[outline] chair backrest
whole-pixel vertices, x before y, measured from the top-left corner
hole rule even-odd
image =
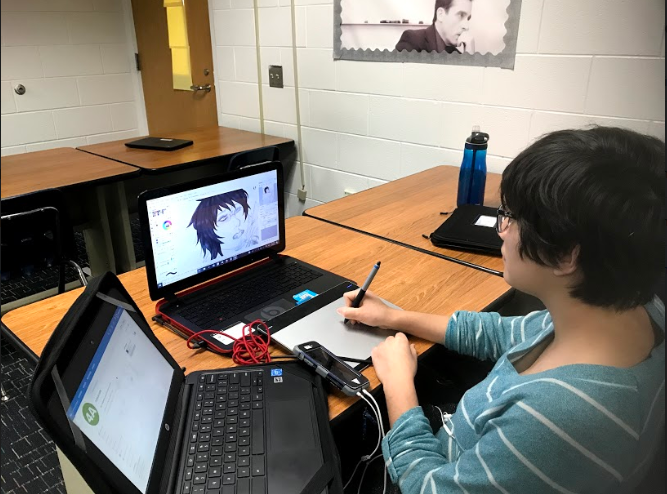
[[[3,199],[0,204],[2,240],[2,265],[3,275],[22,270],[27,266],[39,267],[53,264],[60,266],[60,274],[59,292],[64,290],[64,263],[75,258],[75,244],[74,231],[68,214],[64,196],[60,190],[48,189],[39,192]]]
[[[241,152],[236,154],[231,158],[228,171],[231,171],[248,166],[269,162],[279,161],[279,149],[275,145],[263,148]]]

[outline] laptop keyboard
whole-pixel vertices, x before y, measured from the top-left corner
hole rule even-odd
[[[248,277],[237,283],[231,285],[223,282],[222,286],[212,289],[186,305],[178,314],[200,327],[206,329],[269,300],[322,276],[319,272],[311,270],[293,261],[289,264],[276,264]]]
[[[181,494],[267,494],[264,414],[263,371],[250,371],[202,374],[198,381],[192,421],[187,440],[187,446]]]

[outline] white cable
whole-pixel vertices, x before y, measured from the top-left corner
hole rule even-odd
[[[383,437],[384,437],[384,433],[381,418],[378,411],[370,400],[360,393],[356,394],[361,398],[368,404],[376,418],[378,425],[378,441],[374,450],[368,455],[362,457],[362,461],[367,461],[375,455],[379,448]],[[371,395],[371,400],[375,401]],[[365,393],[365,390],[361,391]]]
[[[381,410],[377,402],[374,398],[369,392],[364,389],[362,393],[369,398],[366,400],[362,394],[361,397],[364,398],[367,403],[370,403],[369,400],[374,404],[374,408],[376,417],[378,421],[380,437],[383,438],[386,436],[382,420]],[[386,492],[387,482],[386,483],[387,475],[387,466],[385,461],[384,467],[383,484],[383,494],[387,493]],[[359,486],[359,492],[360,492],[362,484],[366,469],[369,465],[367,464],[362,476]]]
[[[363,482],[367,469],[372,462],[379,458],[381,458],[384,456],[381,454],[379,455],[374,457],[367,462],[362,473],[357,494],[360,494],[363,483]],[[386,488],[386,469],[385,472],[385,482],[383,488],[383,494],[385,494]]]

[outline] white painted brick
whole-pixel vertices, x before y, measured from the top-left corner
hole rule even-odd
[[[611,126],[628,128],[641,133],[647,133],[649,126],[649,122],[642,120],[621,119],[568,114],[541,112],[535,112],[532,118],[529,139],[533,140],[545,134],[556,130],[582,128],[592,125]]]
[[[15,155],[19,154],[23,154],[27,152],[25,146],[14,146],[10,147],[2,147],[1,150],[1,155],[2,157]]]
[[[53,111],[53,115],[59,139],[105,133],[113,130],[110,114],[110,110],[108,106],[94,106],[92,107],[82,107],[70,109]]]
[[[393,98],[370,96],[369,135],[389,139],[429,145],[440,145],[442,141],[442,114],[441,103],[422,100],[412,100]]]
[[[307,11],[306,7],[295,7],[296,25],[296,46],[301,48],[307,46]]]
[[[100,143],[120,140],[129,139],[140,135],[138,130],[132,130],[128,131],[116,132],[100,134],[88,136],[86,138],[88,145],[98,144]]]
[[[299,79],[299,83],[300,87],[317,89],[334,90],[336,86],[336,67],[332,57],[332,51],[329,49],[307,49],[298,49]]]
[[[71,107],[79,105],[79,96],[75,78],[51,78],[47,79],[21,80],[26,89],[26,94],[16,97],[17,111],[21,112]]]
[[[4,0],[2,2],[2,12],[18,11],[33,12],[85,11],[89,11],[93,9],[93,3],[89,0]]]
[[[306,46],[310,48],[316,47],[329,48],[333,48],[333,6],[325,5],[323,6],[312,6],[306,7]]]
[[[433,64],[405,64],[403,75],[404,81],[402,95],[410,98],[457,102],[480,102],[482,94],[484,71],[483,67],[452,66]]]
[[[3,40],[6,46],[41,45],[69,44],[69,39],[67,25],[67,14],[51,12],[37,12],[33,13],[11,12],[3,12],[0,22]]]
[[[295,88],[291,87],[279,88],[272,88],[267,85],[263,86],[264,118],[285,123],[296,124]]]
[[[264,134],[279,137],[284,137],[284,124],[282,123],[265,120],[264,125]]]
[[[486,69],[482,102],[486,104],[567,112],[583,112],[591,61],[588,57],[546,57],[524,55],[516,57],[515,71],[493,68]]]
[[[254,5],[253,4],[253,0],[231,0],[231,9],[252,9]]]
[[[487,161],[486,159],[487,167],[487,173],[492,173],[501,174],[507,166],[511,163],[512,159],[490,155],[487,155]]]
[[[665,121],[665,61],[660,59],[620,58],[594,58],[585,111],[589,114]]]
[[[339,61],[335,63],[336,73],[336,89],[339,91],[363,93],[393,96],[400,96],[403,92],[403,63],[384,63],[349,61]],[[329,55],[331,58],[331,50],[329,50]]]
[[[387,180],[393,180],[400,177],[400,157],[401,145],[397,142],[344,134],[339,135],[338,169],[349,172]]]
[[[303,89],[299,89],[299,94],[300,118],[302,126],[311,126],[310,113],[310,91]]]
[[[324,204],[322,202],[316,201],[312,199],[308,198],[304,202],[300,201],[296,195],[292,194],[286,194],[285,205],[286,210],[285,213],[287,218],[297,216],[301,216],[305,210],[319,205]]]
[[[243,82],[250,82],[257,83],[258,79],[257,68],[257,56],[255,47],[234,47],[235,73],[236,81]]]
[[[82,105],[90,105],[125,102],[134,100],[134,88],[132,82],[132,78],[130,74],[107,74],[109,75],[78,77],[78,82]]]
[[[295,0],[295,5],[300,5],[304,6],[311,5],[331,5],[333,4],[333,0]],[[288,3],[292,0],[280,0],[286,4],[290,4]]]
[[[309,192],[312,192],[312,199],[323,202],[328,202],[343,197],[345,189],[350,189],[356,192],[364,191],[368,188],[368,178],[333,170],[312,166],[310,172],[311,180],[311,184]]]
[[[222,11],[214,11],[215,39],[218,46],[256,46],[255,31],[254,12],[251,10],[224,10]]]
[[[384,180],[369,178],[368,181],[368,189],[373,188],[388,183],[388,181]]]
[[[233,47],[226,47],[218,46],[215,47],[216,59],[215,69],[216,73],[216,78],[223,81],[228,81],[232,82],[236,80],[235,68],[234,49]]]
[[[369,106],[368,97],[364,95],[358,95],[318,91],[309,91],[310,103],[310,122],[312,127],[355,134],[366,135],[368,131],[368,110]]]
[[[1,114],[16,113],[16,106],[14,98],[14,91],[10,82],[6,81],[1,83]]]
[[[260,41],[260,46],[273,47],[278,47],[291,46],[292,42],[291,29],[291,12],[289,8],[285,7],[279,8],[265,8],[259,9]]]
[[[517,42],[517,53],[537,53],[538,49],[540,28],[544,0],[529,0],[521,3],[520,23]]]
[[[405,143],[401,143],[400,162],[401,160],[399,175],[402,177],[414,174],[441,165],[460,166],[463,154],[462,152],[441,148],[417,145]]]
[[[541,53],[572,54],[638,55],[657,55],[665,25],[665,2],[653,0],[569,0],[545,0],[540,36],[539,49]]]
[[[284,124],[284,137],[288,139],[292,139],[295,144],[295,150],[297,154],[297,160],[298,158],[298,148],[299,144],[298,129],[296,125]]]
[[[226,82],[220,81],[220,108],[223,113],[254,118],[259,118],[259,96],[258,89],[256,84]]]
[[[69,14],[69,27],[71,42],[74,44],[117,44],[125,42],[125,31],[123,15],[118,13],[94,12],[92,13],[77,13]]]
[[[131,71],[131,63],[134,63],[133,57],[126,44],[109,44],[109,45],[100,45],[104,73],[108,74],[119,73],[126,73]]]
[[[138,129],[137,118],[137,109],[135,103],[123,103],[110,105],[110,109],[112,122],[113,131],[121,131],[134,129]]]
[[[274,65],[282,66],[282,55],[281,48],[275,47],[260,47],[261,72],[262,78],[265,83],[268,79],[268,74],[269,66]]]
[[[209,7],[210,11],[219,10],[227,10],[231,8],[231,1],[229,0],[209,0]]]
[[[220,126],[232,128],[239,129],[240,125],[240,121],[238,116],[220,113],[218,115],[218,122]]]
[[[482,131],[490,134],[489,153],[503,157],[513,157],[526,147],[529,141],[529,136],[531,112],[526,110],[511,109],[473,105],[467,105],[443,103],[444,122],[441,130],[444,141],[443,146],[455,150],[463,150],[466,138],[470,135],[471,130],[474,125],[479,125]]]
[[[264,8],[277,7],[280,5],[279,4],[278,0],[258,0],[258,7],[260,8]]]
[[[665,58],[665,34],[663,34],[663,37],[661,45],[660,53],[660,57]]]
[[[85,137],[81,137],[77,138],[49,141],[26,145],[27,152],[32,152],[45,150],[57,148],[68,147],[75,148],[81,146],[83,146],[87,144]]]
[[[15,146],[29,143],[52,140],[57,138],[54,126],[53,117],[51,112],[36,112],[34,113],[19,113],[1,116],[1,123],[0,125],[1,135],[0,139],[3,147]]]
[[[83,75],[102,74],[103,70],[100,49],[99,45],[58,45],[54,46],[43,46],[39,48],[45,77],[53,77]]]
[[[283,68],[283,82],[285,86],[295,86],[294,71],[294,64],[292,48],[280,48],[281,60],[281,64]],[[263,77],[268,73],[268,69],[263,72]]]
[[[302,132],[304,161],[316,165],[329,168],[336,168],[338,165],[338,142],[339,134],[306,127],[302,127]]]
[[[1,47],[1,80],[32,79],[42,77],[43,73],[38,47],[26,46],[19,46],[15,47]]]
[[[93,0],[94,10],[102,12],[122,12],[122,0]]]
[[[261,132],[261,124],[259,119],[250,118],[244,117],[239,117],[239,128],[242,130],[259,133]]]
[[[657,137],[663,141],[665,141],[665,122],[651,122],[648,132],[649,134]]]

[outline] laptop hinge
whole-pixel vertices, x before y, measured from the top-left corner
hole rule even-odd
[[[170,303],[175,303],[179,301],[179,299],[176,293],[169,293],[164,296],[164,298],[165,300]]]
[[[271,260],[274,261],[275,261],[281,258],[280,257],[279,254],[275,251],[271,250],[268,255]]]

